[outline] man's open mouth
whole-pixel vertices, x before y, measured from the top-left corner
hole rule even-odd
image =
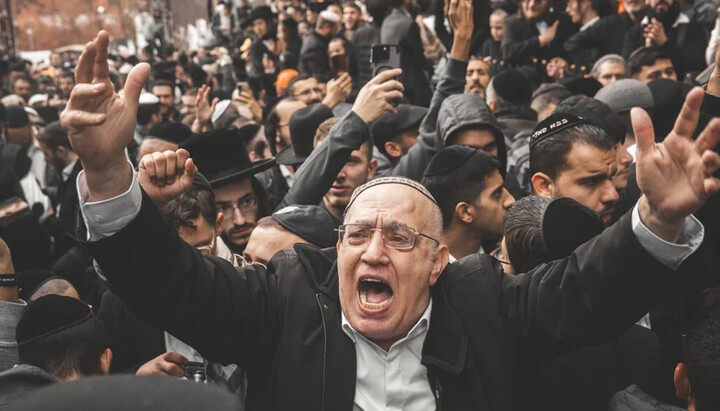
[[[392,300],[393,294],[392,288],[382,280],[374,278],[362,278],[359,282],[358,287],[358,291],[360,303],[366,310],[377,311],[386,308]]]

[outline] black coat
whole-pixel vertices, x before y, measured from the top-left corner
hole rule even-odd
[[[325,76],[330,74],[330,70],[328,52],[328,47],[331,37],[321,36],[313,30],[304,37],[300,53],[300,59],[298,67],[298,71],[302,74],[308,74]]]
[[[380,35],[381,43],[400,45],[400,65],[403,71],[401,80],[405,88],[404,95],[412,104],[429,107],[432,94],[428,78],[431,70],[431,66],[425,57],[419,28],[413,19],[400,9],[396,8],[383,20]]]
[[[267,269],[257,266],[236,269],[223,259],[203,256],[179,238],[175,229],[165,223],[159,211],[144,193],[141,209],[135,219],[112,237],[86,244],[112,284],[112,289],[141,319],[168,331],[194,347],[209,360],[236,364],[248,370],[248,409],[352,410],[355,391],[356,359],[354,343],[343,333],[334,249],[322,250],[306,245],[296,245],[295,250],[282,250],[270,261]],[[488,255],[474,254],[447,266],[431,291],[433,303],[429,330],[424,343],[421,362],[427,368],[429,382],[440,409],[453,410],[513,409],[516,396],[525,388],[517,385],[518,377],[528,371],[516,359],[519,350],[564,349],[609,341],[643,316],[673,273],[652,258],[636,240],[629,215],[563,260],[540,266],[530,273],[513,276],[503,274],[499,263]]]
[[[579,65],[584,65],[591,66],[598,58],[608,54],[622,54],[626,31],[635,24],[626,12],[624,13],[603,17],[596,23],[587,28],[586,30],[577,32],[568,38],[564,45],[564,49],[569,53],[570,61]]]
[[[549,14],[547,22],[549,28],[556,20],[560,20],[554,40],[544,47],[541,47],[538,39],[539,33],[535,22],[516,15],[510,16],[506,21],[505,31],[502,41],[503,57],[506,63],[513,65],[524,65],[533,64],[532,60],[536,57],[537,61],[548,60],[555,57],[569,58],[563,46],[566,41],[574,32],[575,28],[568,16],[564,14],[557,15]]]
[[[670,55],[675,69],[678,74],[678,80],[682,82],[685,73],[696,73],[705,69],[707,65],[704,58],[707,45],[709,38],[708,34],[702,26],[696,22],[691,22],[672,27],[664,27],[668,40],[663,47]],[[623,55],[626,59],[638,48],[644,46],[645,42],[643,34],[643,26],[639,25],[634,25],[626,33],[623,51]]]

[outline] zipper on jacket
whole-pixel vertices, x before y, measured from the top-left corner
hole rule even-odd
[[[326,364],[327,342],[327,333],[326,322],[324,313],[323,306],[319,298],[319,293],[316,293],[316,299],[321,315],[323,326],[323,336],[324,340],[323,349],[323,363],[322,386],[322,390],[321,411],[325,411],[325,396],[326,374]]]
[[[442,406],[441,399],[443,390],[441,385],[439,381],[436,377],[434,373],[428,368],[427,373],[429,384],[432,392],[435,399],[436,407],[436,411],[442,411]]]

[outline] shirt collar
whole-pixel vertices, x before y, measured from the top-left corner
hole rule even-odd
[[[690,18],[685,14],[681,12],[678,16],[678,17],[672,26],[674,28],[681,24],[686,24],[690,23]],[[649,17],[645,16],[641,22],[640,24],[643,25],[647,25],[649,22]]]
[[[582,26],[579,30],[581,32],[585,30],[601,19],[599,18],[601,17],[597,16],[591,20],[587,23]]]
[[[432,308],[432,299],[431,297],[428,306],[418,321],[413,327],[406,337],[396,342],[393,346],[401,344],[409,339],[422,335],[426,335],[429,329],[430,320]],[[366,338],[352,327],[343,313],[341,313],[342,328],[346,335],[356,344],[358,337],[372,345],[377,345]]]
[[[75,166],[77,162],[77,160],[75,160],[62,169],[62,180],[65,181],[70,177]]]

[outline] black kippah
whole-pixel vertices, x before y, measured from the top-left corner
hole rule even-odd
[[[593,125],[593,123],[581,117],[568,113],[555,113],[550,116],[538,124],[535,128],[530,140],[529,145],[531,149],[542,140],[563,130],[580,125],[585,124]]]
[[[55,295],[46,295],[30,303],[18,324],[16,330],[16,338],[19,347],[80,324],[92,318],[92,312],[89,306],[81,301],[70,297]]]
[[[20,106],[15,105],[13,106],[7,106],[5,109],[6,124],[8,128],[18,128],[27,126],[30,122],[29,117],[27,113],[24,108]]]
[[[423,175],[425,177],[441,176],[446,175],[459,168],[473,155],[477,152],[477,149],[466,146],[454,145],[445,148],[437,152],[430,161]]]

